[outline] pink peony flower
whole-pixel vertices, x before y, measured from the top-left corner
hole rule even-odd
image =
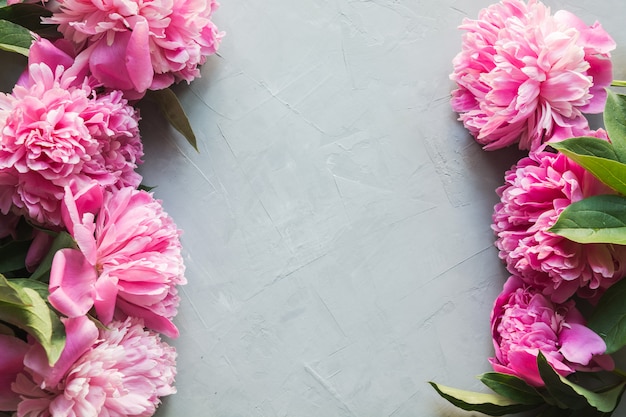
[[[64,187],[71,183],[86,184],[95,179],[109,189],[139,185],[141,178],[134,170],[143,154],[138,127],[138,116],[119,91],[99,96],[85,81],[76,78],[77,70],[71,66],[72,58],[56,48],[56,56],[48,62],[33,62],[37,57],[49,59],[50,54],[41,50],[55,49],[47,40],[40,40],[32,46],[27,76],[22,77],[11,94],[0,94],[0,211],[5,214],[10,211],[27,216],[33,221],[44,226],[62,226],[60,204],[64,194]]]
[[[468,32],[464,34],[462,50],[453,60],[454,70],[450,77],[459,86],[452,94],[452,107],[458,113],[463,124],[486,150],[498,149],[519,142],[519,148],[533,151],[557,129],[567,131],[560,133],[567,137],[576,136],[566,132],[585,128],[588,124],[582,113],[601,113],[606,97],[605,89],[612,81],[612,66],[609,52],[615,48],[615,42],[598,23],[588,26],[571,13],[561,10],[552,15],[547,7],[538,1],[503,0],[479,12],[478,20],[465,19],[460,28]]]
[[[557,373],[566,376],[576,371],[594,371],[602,369],[611,370],[614,365],[610,355],[604,355],[606,344],[598,335],[585,326],[584,319],[571,300],[563,304],[555,304],[531,287],[527,286],[518,277],[512,276],[505,284],[502,292],[495,302],[491,317],[491,325],[495,356],[490,361],[495,371],[517,376],[534,386],[543,386],[544,384],[539,374],[537,363],[537,356],[540,351]]]
[[[217,0],[125,0],[104,2],[93,0],[59,0],[60,10],[44,21],[59,24],[59,29],[65,37],[86,48],[77,59],[88,59],[91,73],[107,87],[127,91],[134,91],[140,95],[148,89],[159,89],[167,87],[175,81],[185,80],[189,82],[200,75],[198,67],[206,61],[206,56],[215,53],[223,35],[211,20],[212,15],[218,6]]]
[[[45,353],[39,345],[34,345],[25,357],[25,372],[19,375],[12,388],[22,399],[17,408],[17,417],[84,416],[152,416],[160,402],[160,397],[177,392],[172,385],[176,374],[175,363],[176,354],[174,348],[162,342],[157,334],[145,331],[141,320],[128,318],[124,321],[112,321],[107,328],[98,331],[94,323],[85,317],[66,319],[67,345],[60,359],[50,368]]]
[[[11,390],[11,385],[16,379],[18,374],[22,372],[24,368],[23,361],[29,346],[29,345],[18,338],[3,334],[0,335],[0,411],[15,411],[20,400],[19,396]]]
[[[560,213],[572,203],[593,195],[612,193],[609,189],[581,167],[562,154],[540,152],[523,159],[505,174],[505,184],[496,190],[502,201],[495,205],[492,227],[497,236],[496,246],[509,271],[529,284],[538,288],[555,302],[562,303],[575,294],[588,298],[596,297],[626,273],[626,246],[605,244],[580,244],[547,231],[556,221]]]
[[[172,337],[178,337],[178,331],[171,319],[176,315],[179,299],[176,286],[186,283],[178,231],[173,221],[163,210],[161,204],[148,193],[128,187],[115,192],[104,192],[100,186],[94,183],[79,192],[73,192],[68,186],[63,203],[63,218],[70,234],[75,238],[80,249],[63,249],[57,252],[53,260],[49,286],[50,290],[49,301],[55,308],[68,317],[78,317],[85,314],[94,306],[99,319],[107,324],[115,317],[122,318],[128,316],[141,317],[148,327]]]

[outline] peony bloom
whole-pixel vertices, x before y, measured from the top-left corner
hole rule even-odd
[[[563,210],[572,203],[590,196],[612,192],[584,169],[562,154],[540,152],[523,159],[505,174],[505,184],[496,190],[502,201],[495,205],[492,227],[497,236],[496,246],[509,271],[529,284],[538,288],[555,302],[564,302],[576,293],[583,297],[590,298],[599,296],[603,290],[613,284],[626,273],[626,246],[607,244],[582,244],[571,241],[548,231]]]
[[[137,112],[127,102],[119,91],[98,95],[88,84],[85,78],[76,78],[77,70],[72,64],[72,58],[45,40],[41,40],[32,45],[28,71],[19,81],[11,94],[0,94],[0,212],[5,214],[10,211],[26,216],[36,223],[49,227],[62,226],[60,204],[64,194],[64,187],[71,183],[86,184],[94,180],[111,189],[139,185],[141,177],[134,171],[143,153],[139,135]],[[55,51],[54,58],[47,52],[51,49]]]
[[[566,376],[578,370],[585,371],[593,371],[602,369],[611,370],[614,365],[610,356],[604,354],[607,345],[598,335],[585,326],[584,319],[571,300],[563,304],[555,304],[531,287],[527,286],[518,277],[512,276],[505,284],[502,292],[495,302],[491,317],[491,325],[495,356],[490,361],[495,371],[517,376],[534,386],[544,386],[537,367],[537,356],[540,351],[557,373]]]
[[[94,323],[85,317],[65,320],[68,343],[61,357],[53,367],[49,366],[43,349],[38,345],[34,345],[25,356],[26,369],[12,386],[13,391],[20,395],[22,400],[17,407],[17,417],[84,416],[152,416],[160,402],[160,397],[176,393],[173,384],[176,372],[175,365],[176,354],[174,348],[162,342],[157,334],[145,331],[140,320],[132,319],[111,322],[107,328],[98,331]]]
[[[605,88],[612,82],[610,51],[615,48],[615,42],[598,23],[588,26],[571,13],[561,10],[552,15],[548,7],[537,1],[503,0],[479,12],[478,20],[465,19],[460,28],[466,31],[461,52],[453,59],[454,71],[450,77],[459,86],[452,94],[452,108],[458,113],[463,124],[486,150],[498,149],[519,142],[519,148],[533,151],[557,129],[566,137],[576,136],[572,132],[587,127],[587,122],[582,113],[601,113],[606,99]]]
[[[59,29],[66,37],[85,49],[77,59],[88,59],[91,73],[107,87],[132,92],[140,96],[148,89],[162,89],[177,81],[185,80],[189,82],[200,75],[198,67],[206,61],[206,56],[216,53],[222,35],[210,18],[218,6],[217,0],[156,0],[152,1],[134,0],[107,1],[85,0],[59,0],[60,10],[48,19],[43,19],[48,23],[59,24]]]
[[[107,325],[114,317],[122,318],[129,316],[139,317],[144,320],[147,327],[175,338],[179,332],[171,321],[177,312],[179,300],[176,286],[186,283],[179,239],[179,231],[171,218],[164,211],[159,201],[155,200],[150,193],[127,187],[115,192],[104,192],[100,186],[94,183],[79,192],[73,192],[68,186],[63,203],[63,218],[69,232],[77,242],[79,249],[63,249],[57,252],[53,260],[49,286],[50,290],[49,301],[55,308],[68,317],[78,317],[85,314],[94,306],[99,319]]]

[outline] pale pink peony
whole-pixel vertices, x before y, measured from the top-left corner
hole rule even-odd
[[[507,281],[502,292],[495,301],[491,317],[491,326],[495,355],[490,361],[495,371],[517,376],[534,386],[544,386],[538,370],[537,359],[539,351],[545,356],[549,364],[561,375],[566,376],[576,371],[596,371],[602,369],[611,370],[614,365],[610,355],[604,355],[606,344],[598,335],[585,326],[584,318],[576,308],[573,300],[560,304],[553,303],[535,289],[525,284],[518,277],[512,276]]]
[[[59,24],[59,29],[66,37],[86,49],[76,59],[88,59],[91,73],[107,87],[142,94],[148,89],[162,89],[181,79],[189,82],[200,75],[198,66],[205,62],[207,56],[216,53],[222,35],[210,18],[218,6],[217,0],[131,0],[109,1],[83,0],[59,0],[60,10],[44,22]]]
[[[66,319],[67,345],[61,357],[52,368],[48,365],[45,353],[39,345],[34,345],[25,357],[25,372],[19,375],[12,388],[22,399],[17,408],[17,417],[33,417],[70,416],[74,417],[97,416],[123,417],[138,416],[143,417],[152,416],[160,402],[160,397],[176,393],[173,383],[176,373],[175,363],[176,353],[174,348],[164,343],[157,334],[144,330],[141,320],[128,318],[124,321],[112,321],[106,328],[98,331],[94,323],[85,317]]]
[[[180,233],[173,221],[150,193],[127,187],[115,192],[105,192],[95,183],[75,193],[68,186],[63,203],[63,218],[69,232],[77,242],[79,249],[62,249],[55,254],[50,277],[50,303],[63,314],[69,317],[78,317],[85,314],[94,306],[98,318],[106,324],[115,317],[122,318],[128,316],[140,317],[144,320],[147,327],[172,337],[178,336],[178,330],[171,321],[177,312],[179,301],[176,285],[185,284],[184,267],[181,255]]]
[[[572,203],[593,195],[613,192],[581,167],[562,154],[556,154],[543,151],[525,158],[505,174],[505,184],[496,190],[502,201],[495,206],[492,227],[497,235],[496,245],[501,259],[505,260],[508,270],[530,284],[538,288],[556,302],[563,302],[575,294],[589,298],[596,297],[626,273],[626,246],[606,244],[580,244],[547,231],[556,221],[560,213]]]
[[[76,79],[79,70],[72,66],[73,59],[44,40],[40,40],[33,45],[27,75],[21,78],[11,94],[0,94],[0,211],[5,214],[10,211],[26,216],[38,224],[51,227],[62,226],[60,204],[64,194],[64,187],[71,183],[87,184],[94,180],[111,189],[139,185],[141,177],[134,171],[143,153],[139,134],[137,114],[117,90],[100,96],[87,83],[87,79]],[[41,50],[56,50],[55,58],[49,59],[51,54]],[[32,62],[41,57],[42,62]]]
[[[498,149],[519,142],[519,148],[533,151],[558,128],[564,137],[576,136],[572,131],[585,128],[588,124],[582,113],[601,113],[606,99],[605,88],[611,83],[613,71],[609,52],[615,48],[615,42],[598,23],[588,26],[571,13],[561,10],[552,15],[547,7],[539,1],[504,0],[480,11],[478,20],[465,19],[460,28],[464,30],[462,50],[453,60],[454,70],[450,77],[459,86],[452,94],[452,106],[467,129],[486,150]]]

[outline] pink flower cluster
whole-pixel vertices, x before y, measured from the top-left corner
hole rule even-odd
[[[606,349],[606,344],[599,336],[584,325],[584,318],[576,308],[573,300],[560,304],[553,303],[534,288],[527,285],[516,276],[512,276],[504,285],[504,290],[496,300],[491,319],[491,326],[496,357],[489,359],[495,371],[520,376],[533,386],[540,386],[544,385],[539,373],[536,356],[540,350],[549,363],[559,374],[566,376],[577,370],[590,370],[612,369],[614,365],[611,357],[603,354]]]
[[[585,298],[595,298],[626,273],[626,246],[606,244],[578,244],[548,231],[553,226],[561,212],[572,203],[594,195],[611,193],[611,190],[585,170],[564,155],[543,151],[524,158],[505,174],[505,184],[496,190],[501,200],[494,208],[493,228],[497,236],[496,245],[509,271],[544,293],[557,303],[564,302],[576,294]]]
[[[86,316],[64,320],[68,346],[59,360],[51,367],[46,355],[39,345],[31,345],[0,334],[0,344],[4,343],[10,348],[9,355],[0,359],[0,369],[4,375],[11,375],[11,391],[4,389],[0,395],[0,400],[6,405],[1,409],[16,410],[17,417],[46,416],[151,416],[160,402],[159,398],[177,392],[172,385],[176,374],[175,361],[175,349],[161,341],[158,334],[145,330],[141,320],[129,318],[123,321],[112,321],[106,329],[99,329]]]
[[[505,184],[496,190],[501,202],[495,204],[492,227],[497,237],[495,245],[511,276],[494,305],[491,322],[495,356],[490,360],[495,371],[516,375],[535,387],[543,385],[537,366],[537,356],[540,351],[556,371],[564,376],[579,370],[610,369],[613,365],[609,357],[604,355],[606,345],[602,339],[585,326],[584,318],[575,307],[574,296],[597,301],[603,292],[626,274],[626,246],[607,244],[579,244],[549,231],[563,211],[571,204],[587,197],[614,192],[569,158],[550,149],[549,143],[577,136],[595,137],[599,141],[610,141],[604,130],[591,131],[584,113],[601,113],[607,97],[605,89],[612,81],[610,54],[616,43],[598,23],[588,26],[573,14],[561,10],[551,15],[549,8],[537,0],[503,0],[481,11],[477,20],[465,19],[460,28],[464,30],[462,50],[453,60],[454,71],[450,77],[458,85],[452,94],[451,104],[466,128],[486,150],[493,150],[516,144],[530,153],[505,173]]]
[[[186,284],[180,239],[181,232],[153,194],[140,189],[141,177],[136,171],[144,156],[139,129],[139,113],[130,100],[140,98],[149,89],[160,89],[182,80],[189,82],[200,75],[199,67],[216,51],[222,35],[210,19],[218,5],[215,0],[122,0],[118,1],[60,0],[40,3],[54,11],[46,23],[57,24],[65,38],[53,41],[37,37],[29,51],[28,65],[10,94],[0,93],[0,246],[15,241],[26,242],[23,266],[2,272],[2,284],[20,288],[25,295],[36,290],[5,277],[37,275],[36,294],[47,299],[35,308],[47,308],[60,328],[64,328],[65,344],[59,347],[60,357],[51,357],[51,346],[23,322],[22,332],[0,323],[0,410],[22,417],[75,416],[153,416],[162,396],[174,394],[176,350],[161,340],[161,335],[174,338],[180,334],[174,322],[180,300],[177,286]],[[62,249],[52,245],[56,236],[66,239]]]
[[[454,70],[450,77],[459,86],[452,94],[452,107],[458,113],[464,125],[485,149],[492,150],[518,143],[520,149],[535,150],[544,142],[554,136],[562,138],[581,135],[588,125],[583,113],[598,113],[602,111],[606,95],[605,89],[612,81],[612,66],[609,52],[615,48],[615,42],[598,23],[588,26],[573,14],[562,10],[552,15],[547,7],[539,1],[503,0],[481,11],[477,20],[466,19],[460,27],[465,31],[462,50],[453,60]]]
[[[109,1],[83,0],[59,0],[54,15],[43,22],[59,25],[59,30],[65,38],[75,43],[80,52],[77,59],[87,62],[92,75],[106,87],[124,91],[135,96],[141,96],[148,89],[155,90],[165,88],[177,81],[185,80],[189,82],[200,75],[198,67],[205,62],[207,56],[215,53],[223,35],[210,18],[218,6],[217,0],[131,0]]]

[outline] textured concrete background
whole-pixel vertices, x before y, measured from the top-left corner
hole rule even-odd
[[[474,18],[490,0],[242,0],[224,1],[214,20],[227,34],[218,56],[210,58],[200,79],[178,91],[199,137],[198,154],[163,122],[145,111],[146,162],[141,172],[183,231],[189,284],[182,291],[182,304],[177,321],[182,336],[174,342],[179,352],[178,394],[166,400],[157,416],[266,417],[369,417],[462,416],[427,386],[428,379],[466,389],[482,389],[474,375],[490,370],[486,359],[492,354],[488,321],[491,305],[507,275],[497,256],[490,227],[491,212],[504,171],[521,155],[511,150],[485,154],[469,136],[449,108],[451,60],[460,48],[461,32],[455,29],[465,16]],[[591,24],[598,18],[619,44],[615,56],[616,78],[626,78],[626,3],[622,0],[547,1],[554,11],[565,7]]]

